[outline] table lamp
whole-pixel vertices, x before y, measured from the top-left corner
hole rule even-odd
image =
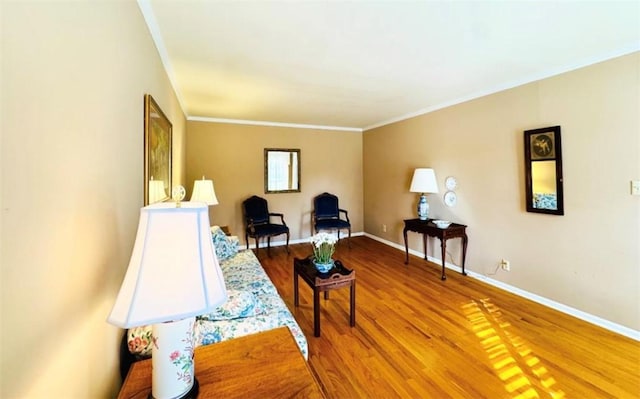
[[[148,188],[148,200],[150,204],[163,201],[167,198],[167,194],[165,190],[164,183],[162,180],[155,180],[151,177]]]
[[[420,220],[428,220],[429,206],[426,196],[427,193],[438,193],[438,190],[436,178],[434,170],[430,168],[417,168],[414,172],[410,188],[410,192],[416,192],[421,193],[417,208],[418,216]]]
[[[215,192],[212,180],[205,180],[205,177],[203,175],[202,180],[195,180],[190,201],[193,202],[203,202],[209,205],[216,205],[219,203],[217,198]]]
[[[184,202],[178,208],[174,202],[151,204],[141,209],[137,235],[128,269],[108,320],[112,324],[124,328],[153,324],[152,373],[152,398],[181,398],[187,395],[192,396],[197,393],[198,384],[194,377],[193,349],[195,343],[193,329],[196,315],[208,313],[226,301],[227,297],[223,275],[214,251],[210,230],[207,204]]]
[[[209,206],[216,205],[219,203],[217,198],[215,192],[212,180],[205,180],[204,174],[201,180],[195,180],[190,201],[193,202],[201,202],[206,204]]]

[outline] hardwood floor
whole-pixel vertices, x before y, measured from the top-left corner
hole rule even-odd
[[[404,265],[404,252],[365,237],[353,237],[351,250],[341,241],[334,257],[357,272],[357,304],[356,327],[349,327],[349,288],[332,291],[330,300],[321,299],[321,337],[313,337],[313,291],[300,280],[300,307],[293,307],[293,257],[303,258],[310,254],[310,244],[292,245],[290,255],[281,247],[272,248],[272,259],[261,249],[260,260],[307,337],[309,346],[309,363],[324,391],[331,398],[639,398],[640,394],[640,343],[448,270],[445,283],[440,280],[440,267],[411,255],[409,267]]]

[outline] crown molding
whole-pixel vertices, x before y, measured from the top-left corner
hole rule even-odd
[[[214,118],[204,117],[190,116],[186,118],[189,121],[195,121],[213,123],[223,123],[247,125],[268,126],[277,127],[296,128],[321,130],[344,131],[362,133],[362,128],[356,128],[333,126],[318,125],[298,124],[277,122],[265,121],[243,120],[234,119]]]

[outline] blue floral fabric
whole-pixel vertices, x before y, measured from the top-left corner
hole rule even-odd
[[[237,239],[233,240],[225,234],[219,226],[212,226],[211,228],[212,238],[215,250],[218,260],[222,260],[227,259],[237,254],[238,250],[238,243]]]
[[[237,337],[243,336],[284,326],[288,326],[301,351],[306,360],[308,356],[307,340],[304,334],[255,255],[251,250],[242,250],[235,256],[220,262],[221,267],[225,281],[228,290],[237,290],[245,292],[251,292],[264,306],[264,313],[249,317],[237,318],[230,320],[205,320],[199,317],[195,327],[196,341],[202,344],[218,342]]]
[[[293,316],[254,254],[251,250],[242,250],[235,255],[219,262],[222,270],[231,304],[225,309],[226,304],[217,309],[218,317],[212,318],[211,314],[198,316],[196,322],[194,330],[196,346],[207,345],[284,326],[289,328],[304,358],[308,359],[308,346],[306,338]],[[141,357],[150,356],[152,343],[151,336],[151,326],[144,326],[130,329],[127,334],[130,352]],[[255,300],[252,309],[250,303]]]
[[[265,305],[251,292],[247,291],[227,290],[227,302],[215,309],[215,311],[210,313],[199,316],[200,319],[213,321],[220,320],[228,320],[256,316],[265,313]]]
[[[533,207],[537,209],[544,209],[557,210],[557,199],[556,194],[534,193],[533,196]]]

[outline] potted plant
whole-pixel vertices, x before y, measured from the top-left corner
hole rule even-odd
[[[335,246],[337,239],[334,235],[326,233],[318,233],[311,237],[310,241],[313,247],[313,257],[312,261],[319,272],[324,273],[328,272],[333,266],[333,261],[332,256],[335,251]]]

